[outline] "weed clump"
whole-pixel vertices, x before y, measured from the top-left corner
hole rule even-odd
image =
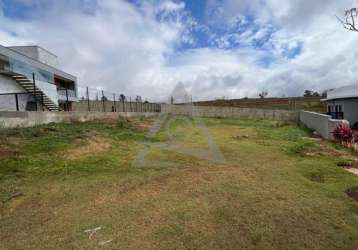
[[[307,176],[312,182],[323,183],[325,182],[325,179],[323,173],[315,172],[316,173],[311,173]]]
[[[315,143],[311,141],[302,140],[294,143],[292,143],[290,144],[287,149],[288,152],[293,154],[297,154],[304,155],[305,151],[308,149],[316,147],[316,145]]]

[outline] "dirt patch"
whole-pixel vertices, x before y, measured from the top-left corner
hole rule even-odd
[[[111,147],[111,144],[109,140],[101,137],[93,137],[83,140],[78,140],[76,141],[74,146],[64,152],[64,155],[65,159],[70,160],[75,160],[85,158],[89,156],[96,155],[97,155],[106,151]]]
[[[325,181],[325,179],[323,175],[319,173],[312,173],[308,176],[308,180],[309,179],[314,182],[320,183],[324,183]]]
[[[1,146],[0,147],[0,160],[2,159],[6,159],[11,158],[17,155],[18,152],[15,150],[7,147]]]
[[[146,120],[134,119],[130,121],[131,127],[135,129],[135,130],[142,131],[147,131],[153,126],[154,122],[154,120]]]
[[[356,161],[340,161],[342,162],[338,162],[337,165],[339,167],[341,167],[350,172],[356,175],[358,175],[358,162]]]
[[[356,174],[354,175],[358,175],[358,169],[356,168],[347,168],[346,170],[351,173]]]
[[[231,137],[236,140],[250,139],[249,138],[251,137],[248,135],[238,135]]]
[[[349,189],[346,191],[346,193],[347,195],[356,201],[358,201],[358,187],[354,187]]]
[[[344,154],[334,149],[323,147],[325,146],[318,146],[320,147],[306,149],[303,153],[306,156],[319,156],[342,157]]]

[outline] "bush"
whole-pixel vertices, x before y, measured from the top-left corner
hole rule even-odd
[[[353,135],[353,132],[351,128],[344,124],[341,124],[337,126],[333,132],[334,138],[342,142],[352,142],[353,137],[357,137]]]
[[[334,131],[333,134],[335,139],[339,141],[342,145],[352,149],[352,150],[357,151],[358,151],[358,135],[353,133],[353,131],[348,125],[344,124],[340,124]]]

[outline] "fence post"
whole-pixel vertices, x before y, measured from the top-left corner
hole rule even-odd
[[[89,91],[89,89],[87,86],[86,89],[87,100],[88,112],[92,111],[90,109]]]
[[[130,96],[129,105],[130,112],[132,112],[132,107],[131,98]]]
[[[15,100],[16,106],[16,110],[19,111],[18,97],[18,95],[19,94],[15,93]]]
[[[36,91],[35,74],[34,71],[32,75],[33,77],[33,94],[35,102],[35,111],[39,110],[38,109],[37,104]]]
[[[113,112],[114,112],[118,111],[116,109],[116,96],[114,92],[113,96],[114,104]]]
[[[104,96],[104,92],[102,89],[102,101],[103,111],[104,113],[106,109],[105,108],[105,103]]]
[[[43,111],[45,111],[44,98],[43,92],[41,92],[41,97],[42,107]]]

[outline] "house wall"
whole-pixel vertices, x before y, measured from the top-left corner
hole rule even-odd
[[[16,111],[16,101],[15,96],[14,94],[2,95],[1,94],[14,93],[22,93],[26,92],[17,82],[10,77],[2,75],[0,75],[0,106],[0,111]],[[25,111],[26,109],[26,105],[31,95],[27,94],[19,94],[18,96],[18,100],[19,110],[21,111]]]
[[[329,101],[328,100],[327,105],[331,105],[333,106],[337,105],[341,105],[344,113],[344,119],[349,121],[352,126],[356,123],[358,122],[358,98],[354,99],[353,98],[351,99],[344,99]]]
[[[8,76],[2,75],[0,75],[0,94],[3,93],[21,93],[26,92],[15,80]]]

